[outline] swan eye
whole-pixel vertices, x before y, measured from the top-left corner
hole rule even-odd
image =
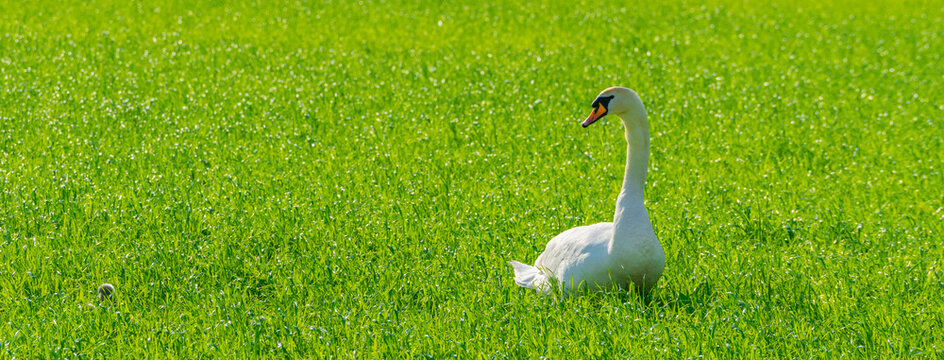
[[[615,97],[614,95],[611,95],[607,96],[601,96],[597,97],[591,105],[591,106],[595,108],[598,106],[602,105],[604,107],[604,111],[609,105],[609,102]]]
[[[595,99],[591,106],[594,108],[593,114],[596,115],[601,116],[605,115],[608,111],[609,102],[616,96],[610,95],[608,96],[600,96]]]

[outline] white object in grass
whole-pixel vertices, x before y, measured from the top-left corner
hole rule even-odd
[[[102,300],[110,300],[115,292],[114,287],[112,284],[107,283],[103,283],[98,289],[98,295],[101,301]]]
[[[644,295],[657,283],[663,272],[665,263],[664,251],[654,232],[643,201],[643,191],[647,172],[649,149],[649,137],[646,111],[638,95],[632,90],[619,87],[612,87],[601,92],[592,104],[593,111],[581,125],[585,128],[609,113],[618,116],[623,122],[627,144],[627,160],[622,188],[617,200],[613,223],[601,223],[573,228],[560,234],[549,241],[544,251],[535,261],[533,266],[514,261],[509,262],[515,269],[515,282],[520,286],[549,294],[554,282],[565,292],[586,288],[600,290],[615,287],[627,289],[631,283]]]

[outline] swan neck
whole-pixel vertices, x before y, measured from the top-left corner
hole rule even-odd
[[[644,212],[643,201],[643,195],[647,172],[649,151],[649,139],[648,126],[645,113],[630,115],[621,115],[624,125],[627,144],[627,157],[622,188],[618,199],[614,222],[619,223],[622,218],[636,216],[639,210]]]

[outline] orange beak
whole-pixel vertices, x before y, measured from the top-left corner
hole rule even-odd
[[[598,120],[607,114],[607,110],[603,104],[599,104],[593,111],[581,124],[584,128],[590,125]]]

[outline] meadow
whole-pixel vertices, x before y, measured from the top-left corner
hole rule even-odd
[[[517,2],[321,1],[0,1],[0,358],[556,358],[944,358],[944,266],[941,234],[944,229],[944,4],[938,1],[593,1]],[[611,220],[625,161],[625,142],[619,120],[612,116],[587,129],[579,127],[598,91],[615,84],[637,90],[648,108],[652,144],[645,204],[666,253],[667,270],[648,300],[623,292],[572,297],[544,296],[515,286],[508,259],[531,263],[551,237],[572,227]],[[115,298],[101,302],[95,291],[102,282],[115,284]]]

